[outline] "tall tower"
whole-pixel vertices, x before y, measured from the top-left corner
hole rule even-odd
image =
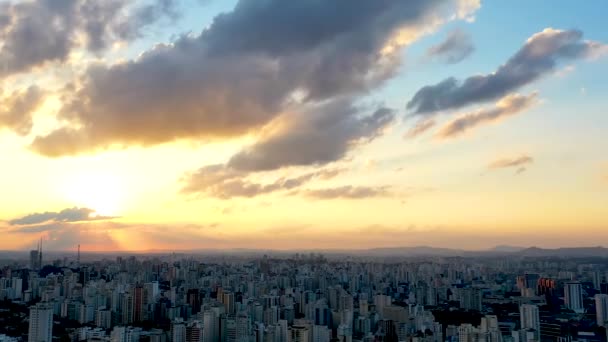
[[[521,331],[528,331],[533,330],[534,332],[535,340],[540,341],[540,325],[539,310],[538,306],[529,304],[521,304],[520,309]]]
[[[77,268],[80,268],[80,244],[78,244],[77,260]]]
[[[599,326],[608,327],[608,294],[596,294],[595,297],[596,315],[597,325]]]
[[[42,269],[42,238],[40,238],[40,241],[38,255],[38,269]]]
[[[42,248],[41,243],[42,245],[42,240],[41,238],[39,242],[37,245],[35,250],[31,250],[30,253],[30,269],[35,270],[37,270],[36,271],[41,269],[42,261]]]
[[[29,327],[28,336],[28,342],[52,342],[53,311],[51,306],[46,303],[38,303],[37,305],[30,307]]]
[[[582,295],[582,286],[580,282],[569,282],[565,284],[564,291],[565,297],[564,299],[566,307],[578,313],[584,312],[583,300]]]

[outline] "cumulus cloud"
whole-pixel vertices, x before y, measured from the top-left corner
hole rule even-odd
[[[449,64],[454,64],[460,62],[465,59],[473,53],[475,49],[471,38],[469,34],[460,29],[455,29],[449,33],[445,40],[438,44],[431,47],[427,50],[427,57],[438,59]]]
[[[583,40],[583,32],[576,30],[558,30],[549,28],[531,36],[520,50],[494,72],[489,74],[472,76],[460,82],[454,78],[448,78],[437,84],[420,88],[406,106],[415,115],[430,115],[438,111],[455,109],[476,103],[497,99],[554,71],[559,62],[568,61],[594,56],[606,50],[606,46],[596,42]]]
[[[393,195],[389,187],[385,186],[378,187],[360,186],[352,186],[348,186],[320,189],[308,190],[304,192],[304,195],[310,197],[318,199],[362,199],[378,197],[385,197]]]
[[[352,105],[349,101],[336,101],[322,106],[315,106],[309,110],[286,118],[278,118],[283,124],[278,124],[283,127],[277,132],[238,153],[231,158],[228,165],[234,169],[248,171],[267,171],[289,166],[322,165],[343,158],[351,148],[363,142],[368,142],[380,135],[385,128],[393,122],[394,114],[392,110],[384,107],[379,108],[367,116],[359,116],[360,110]]]
[[[456,11],[462,19],[478,7],[478,2],[465,0],[437,1],[403,1],[399,0],[379,1],[251,1],[241,0],[233,11],[218,15],[208,29],[197,35],[182,36],[172,43],[159,45],[134,60],[110,66],[99,65],[91,68],[73,88],[66,92],[68,98],[61,109],[62,118],[72,123],[45,136],[37,137],[32,146],[35,151],[50,156],[83,153],[91,150],[122,145],[152,145],[184,138],[201,138],[210,139],[240,135],[265,125],[295,106],[309,106],[341,97],[364,94],[394,75],[399,65],[399,48],[408,40],[395,39],[404,29],[423,28],[438,17],[448,20]]]
[[[515,168],[517,175],[526,171],[526,167],[534,162],[533,158],[527,155],[521,155],[521,156],[509,158],[503,158],[495,160],[488,164],[487,168],[490,170],[504,169],[509,168]]]
[[[24,90],[15,91],[0,99],[0,129],[5,128],[9,129],[21,135],[26,135],[30,132],[33,125],[32,114],[34,112],[42,105],[44,98],[43,92],[37,86],[31,86]]]
[[[95,215],[95,210],[87,208],[81,208],[75,207],[73,208],[67,208],[57,212],[51,212],[33,213],[20,218],[14,219],[9,221],[9,225],[31,225],[45,223],[54,223],[77,222],[85,221],[106,220],[112,217],[108,217]]]
[[[538,102],[538,94],[535,92],[527,96],[518,94],[511,94],[506,96],[497,102],[495,108],[486,108],[460,115],[447,123],[439,129],[436,136],[441,139],[453,138],[461,135],[480,126],[498,121],[526,110]]]
[[[190,175],[185,180],[185,187],[181,190],[187,194],[201,194],[222,199],[228,199],[236,197],[245,197],[249,198],[281,191],[293,190],[313,180],[325,180],[333,178],[346,170],[337,168],[329,169],[323,169],[302,174],[297,176],[277,179],[269,183],[261,183],[247,178],[250,175],[246,172],[233,169],[224,165],[211,165],[202,168]]]
[[[165,15],[174,15],[172,0],[159,0],[144,6],[135,6],[134,1],[108,0],[27,0],[16,2],[3,2],[0,6],[0,76],[7,76],[18,73],[26,72],[50,62],[61,62],[66,61],[72,51],[79,48],[84,48],[92,52],[99,52],[115,41],[132,39],[140,35],[142,29]]]

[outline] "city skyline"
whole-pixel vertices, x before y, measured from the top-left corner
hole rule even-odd
[[[557,342],[572,341],[605,342],[607,338],[608,282],[607,256],[559,255],[529,255],[525,253],[472,255],[457,257],[437,254],[432,257],[383,257],[310,253],[296,253],[247,255],[235,253],[192,255],[170,253],[126,255],[121,253],[91,255],[83,261],[77,256],[47,255],[41,260],[36,250],[28,257],[14,253],[12,260],[0,259],[0,341],[7,342],[68,340],[94,342],[413,342],[467,342],[484,341],[507,342]]]
[[[549,1],[494,2],[473,0],[411,1],[242,1],[158,0],[0,1],[0,164],[3,176],[0,180],[0,250],[32,250],[41,240],[45,251],[117,251],[249,249],[262,250],[364,250],[373,248],[426,246],[479,251],[502,245],[549,248],[608,246],[608,173],[607,104],[608,36],[604,16],[608,3],[598,0],[557,5]]]

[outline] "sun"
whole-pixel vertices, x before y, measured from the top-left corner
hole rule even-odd
[[[125,194],[125,188],[121,178],[111,173],[100,173],[90,173],[79,175],[69,181],[69,184],[64,187],[67,199],[78,206],[95,210],[94,216],[118,216],[124,204]]]

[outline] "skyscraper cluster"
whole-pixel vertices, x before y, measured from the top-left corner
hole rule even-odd
[[[488,342],[573,341],[593,337],[593,341],[606,341],[605,327],[608,323],[608,299],[606,266],[581,264],[560,260],[528,260],[493,258],[469,258],[383,259],[335,255],[225,256],[184,256],[169,255],[101,257],[88,261],[57,259],[43,269],[38,253],[26,263],[3,266],[0,281],[0,299],[27,310],[28,330],[20,335],[13,330],[0,328],[0,337],[31,342],[49,342],[66,337],[71,341],[124,342],[248,342],[413,341]],[[17,323],[24,317],[5,313]]]

